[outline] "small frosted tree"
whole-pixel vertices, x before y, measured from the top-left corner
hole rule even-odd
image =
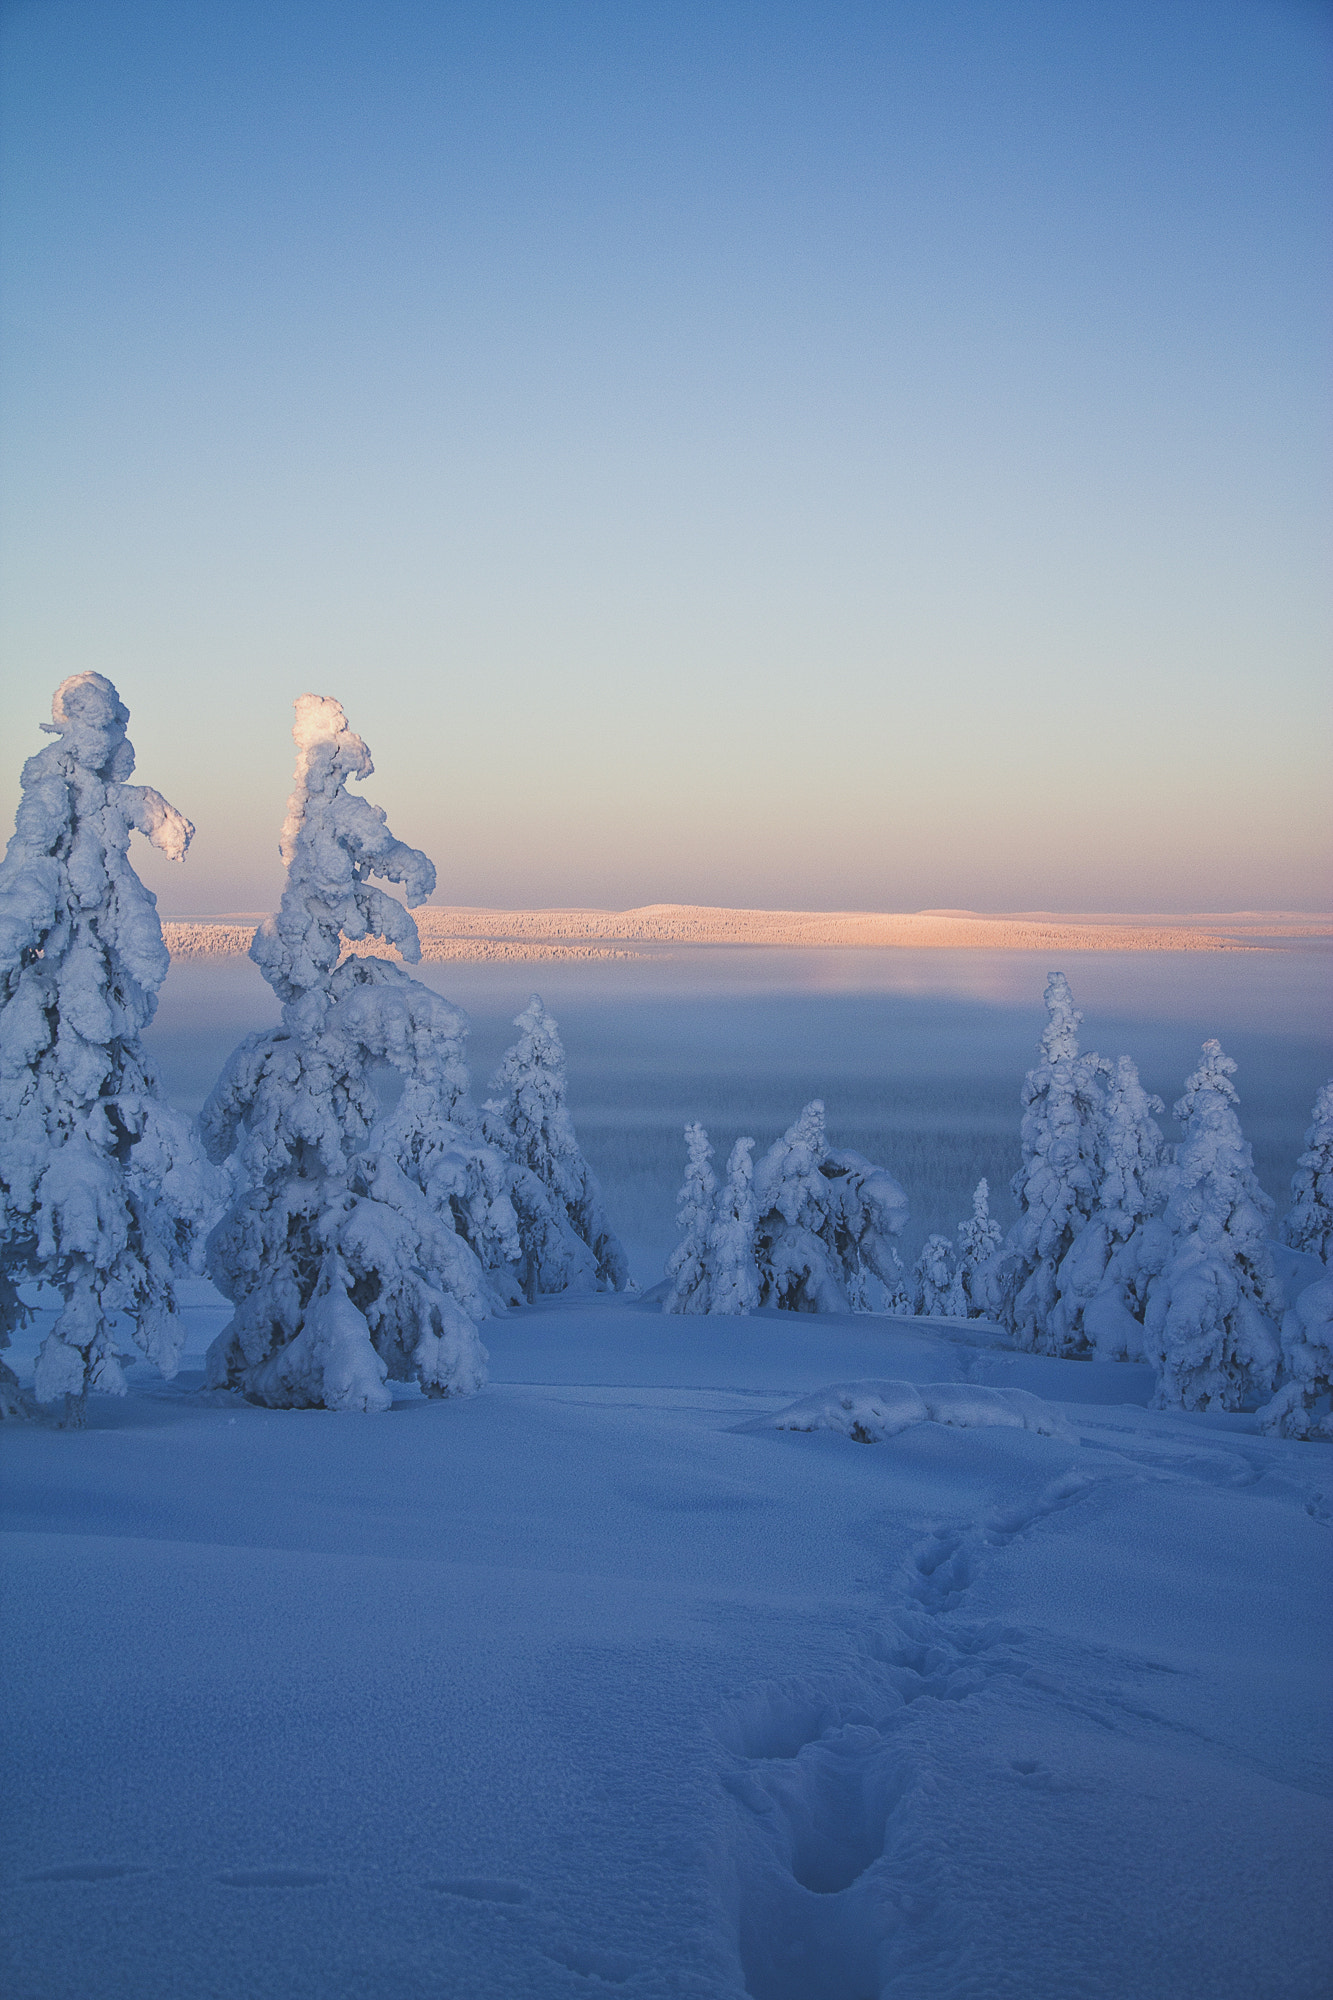
[[[989,1214],[989,1189],[987,1180],[982,1177],[973,1193],[973,1215],[958,1227],[959,1248],[946,1309],[950,1316],[965,1318],[989,1316],[988,1274],[1001,1249],[1003,1235],[999,1225]]]
[[[865,1309],[869,1279],[877,1279],[891,1294],[900,1283],[902,1270],[891,1240],[900,1233],[909,1215],[906,1195],[893,1177],[854,1151],[828,1146],[823,1103],[816,1099],[762,1158],[755,1171],[756,1228],[755,1251],[762,1305],[807,1312]]]
[[[1281,1332],[1282,1367],[1287,1380],[1271,1403],[1259,1413],[1260,1429],[1295,1439],[1333,1439],[1333,1311],[1333,1274],[1303,1288],[1283,1317]]]
[[[1231,1080],[1237,1067],[1211,1039],[1173,1114],[1184,1128],[1164,1218],[1171,1244],[1161,1272],[1148,1283],[1144,1351],[1159,1373],[1155,1400],[1157,1408],[1232,1409],[1271,1387],[1279,1356],[1275,1318],[1281,1308],[1281,1296],[1264,1239],[1274,1206],[1257,1183],[1250,1146],[1243,1139],[1237,1113],[1238,1097]]]
[[[1156,1119],[1164,1109],[1161,1100],[1144,1089],[1132,1058],[1119,1057],[1106,1092],[1099,1185],[1092,1215],[1063,1258],[1056,1276],[1057,1297],[1051,1313],[1049,1345],[1056,1351],[1071,1353],[1093,1344],[1102,1359],[1142,1358],[1142,1327],[1149,1283],[1161,1269],[1169,1250],[1169,1234],[1161,1217],[1170,1187],[1170,1154]]]
[[[1333,1080],[1320,1087],[1314,1104],[1312,1122],[1305,1136],[1305,1151],[1298,1157],[1297,1172],[1291,1181],[1291,1206],[1280,1227],[1281,1240],[1294,1249],[1321,1257],[1326,1263],[1333,1259]]]
[[[16,827],[0,872],[0,1343],[30,1312],[17,1291],[23,1281],[50,1286],[61,1295],[61,1311],[38,1356],[34,1392],[44,1404],[64,1400],[66,1423],[80,1424],[88,1390],[125,1393],[118,1323],[122,1315],[136,1344],[168,1376],[174,1372],[182,1335],[172,1277],[190,1261],[198,1233],[216,1212],[218,1188],[198,1149],[191,1126],[166,1103],[141,1040],[169,965],[153,895],[140,883],[127,854],[135,830],[171,859],[183,859],[194,828],[153,789],[129,784],[135,753],[125,734],[128,714],[112,684],[98,673],[79,673],[65,680],[55,694],[49,731],[58,739],[25,764]]]
[[[542,1294],[598,1289],[623,1290],[629,1280],[625,1253],[606,1216],[600,1186],[580,1149],[567,1103],[566,1058],[555,1021],[536,994],[514,1023],[521,1035],[502,1060],[483,1111],[484,1135],[518,1170],[510,1182],[522,1249],[520,1271],[522,1288],[529,1301]]]
[[[996,1269],[996,1303],[1022,1347],[1059,1353],[1077,1351],[1084,1343],[1053,1322],[1059,1267],[1095,1207],[1100,1176],[1103,1099],[1102,1081],[1110,1066],[1097,1054],[1079,1054],[1077,1029],[1081,1020],[1064,974],[1052,972],[1044,994],[1049,1020],[1041,1038],[1039,1060],[1023,1084],[1022,1163],[1011,1184],[1020,1212]]]
[[[665,1313],[705,1314],[713,1310],[709,1242],[718,1190],[712,1166],[713,1150],[704,1127],[696,1121],[685,1128],[688,1163],[678,1199],[677,1223],[683,1234],[666,1267],[671,1286],[662,1305]]]
[[[386,958],[342,955],[343,942],[384,936],[412,963],[421,956],[415,921],[372,877],[401,883],[410,904],[427,897],[436,880],[430,860],[391,835],[383,812],[345,788],[374,771],[369,752],[332,699],[306,694],[296,703],[297,772],[280,847],[288,870],[281,908],[257,933],[250,954],[284,1005],[279,1029],[250,1037],[232,1056],[202,1116],[212,1157],[234,1158],[237,1193],[209,1243],[209,1273],[237,1310],[208,1353],[208,1380],[270,1405],[375,1410],[389,1405],[388,1379],[416,1379],[428,1395],[463,1393],[481,1386],[486,1356],[475,1329],[498,1303],[484,1265],[519,1251],[503,1163],[481,1143],[467,1098],[463,1015]],[[403,1085],[392,1113],[381,1112],[374,1077],[387,1065]]]
[[[753,1138],[744,1137],[737,1139],[729,1158],[725,1181],[717,1199],[706,1239],[711,1313],[746,1315],[760,1303],[759,1276],[754,1253],[757,1216],[754,1187]]]
[[[948,1237],[941,1234],[928,1236],[915,1264],[913,1274],[913,1311],[919,1316],[945,1316],[951,1312],[950,1299],[954,1281],[953,1247]]]

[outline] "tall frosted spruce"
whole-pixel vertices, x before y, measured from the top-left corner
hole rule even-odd
[[[515,1021],[521,1036],[502,1059],[481,1116],[485,1135],[511,1165],[509,1185],[522,1247],[518,1273],[521,1292],[530,1301],[541,1295],[602,1289],[623,1290],[628,1282],[628,1266],[624,1251],[606,1216],[600,1187],[580,1149],[568,1107],[566,1058],[556,1022],[536,994]]]
[[[1082,1017],[1074,1007],[1067,979],[1059,972],[1051,972],[1044,995],[1049,1019],[1041,1037],[1038,1062],[1023,1083],[1022,1162],[1010,1185],[1020,1210],[996,1269],[996,1305],[1023,1347],[1060,1354],[1076,1352],[1087,1344],[1081,1332],[1056,1320],[1057,1270],[1095,1207],[1100,1179],[1100,1153],[1103,1113],[1103,1080],[1110,1067],[1099,1055],[1079,1053],[1078,1027]]]
[[[190,1125],[165,1102],[140,1036],[152,1020],[169,963],[153,898],[127,858],[131,833],[138,831],[170,859],[183,859],[194,829],[157,791],[127,783],[136,761],[125,731],[129,716],[113,685],[98,673],[80,673],[65,680],[55,694],[49,731],[58,739],[25,764],[16,827],[0,871],[0,1343],[30,1316],[16,1289],[24,1281],[50,1286],[62,1297],[60,1314],[38,1355],[34,1392],[44,1404],[64,1400],[67,1423],[81,1423],[88,1390],[124,1393],[121,1315],[137,1347],[167,1375],[174,1373],[182,1335],[172,1283],[217,1207],[217,1182],[200,1155]],[[6,1401],[13,1407],[14,1377],[6,1368]]]
[[[1102,1125],[1102,1148],[1096,1198],[1088,1223],[1076,1236],[1058,1269],[1048,1344],[1057,1352],[1076,1352],[1091,1344],[1103,1359],[1142,1358],[1142,1327],[1151,1279],[1162,1269],[1171,1241],[1162,1217],[1172,1178],[1171,1154],[1156,1120],[1164,1108],[1160,1099],[1144,1090],[1132,1057],[1119,1057],[1107,1088]]]
[[[307,694],[296,703],[296,779],[280,844],[288,875],[280,909],[258,932],[249,954],[283,1003],[281,1026],[251,1037],[233,1054],[202,1116],[212,1157],[234,1157],[238,1194],[208,1245],[209,1272],[236,1311],[208,1354],[208,1380],[270,1405],[375,1410],[389,1406],[388,1379],[416,1379],[431,1396],[474,1391],[484,1379],[485,1354],[476,1327],[495,1309],[519,1247],[503,1160],[481,1142],[467,1092],[464,1015],[386,958],[342,956],[342,941],[384,936],[411,963],[421,956],[415,920],[371,878],[399,883],[413,905],[431,893],[436,875],[427,857],[393,837],[382,811],[345,788],[374,771],[369,752],[333,699]],[[373,1078],[385,1067],[397,1073],[402,1092],[392,1110],[381,1109]]]
[[[664,1313],[705,1314],[712,1310],[713,1276],[709,1251],[718,1189],[712,1166],[713,1150],[704,1127],[696,1121],[685,1128],[687,1166],[678,1197],[677,1223],[682,1233],[680,1241],[668,1260],[666,1272],[671,1284],[663,1303]]]
[[[957,1317],[987,1317],[990,1310],[988,1291],[989,1272],[1001,1248],[1003,1238],[999,1224],[989,1215],[989,1185],[983,1177],[974,1190],[972,1216],[957,1228],[959,1243],[957,1260],[948,1298],[947,1313]]]
[[[1291,1206],[1280,1227],[1281,1240],[1292,1248],[1321,1257],[1326,1263],[1333,1259],[1333,1079],[1320,1087],[1313,1107],[1312,1122],[1305,1136],[1305,1149],[1298,1159],[1297,1171],[1291,1182]]]
[[[1231,1080],[1237,1065],[1210,1039],[1173,1113],[1184,1128],[1163,1221],[1171,1239],[1162,1271],[1150,1281],[1144,1332],[1145,1353],[1158,1371],[1157,1408],[1232,1409],[1270,1387],[1280,1358],[1275,1320],[1281,1309],[1281,1294],[1264,1240],[1274,1207],[1257,1182],[1250,1146],[1243,1139],[1237,1113],[1238,1097]]]

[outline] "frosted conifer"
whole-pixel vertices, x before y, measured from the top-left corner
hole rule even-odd
[[[867,1302],[867,1280],[876,1278],[892,1294],[901,1280],[901,1267],[890,1239],[901,1231],[909,1214],[906,1195],[893,1177],[855,1152],[828,1146],[823,1103],[816,1099],[761,1159],[755,1172],[756,1253],[762,1305],[807,1312],[861,1309]]]
[[[1054,1352],[1076,1352],[1091,1343],[1103,1359],[1142,1358],[1142,1326],[1150,1281],[1161,1269],[1169,1250],[1169,1234],[1161,1218],[1170,1184],[1169,1152],[1155,1118],[1164,1110],[1161,1100],[1144,1089],[1132,1058],[1119,1057],[1106,1092],[1099,1182],[1093,1215],[1075,1239],[1058,1269],[1049,1343]]]
[[[1080,1019],[1064,974],[1052,972],[1044,994],[1049,1020],[1041,1038],[1039,1060],[1023,1084],[1022,1163],[1011,1184],[1021,1214],[1008,1235],[997,1271],[997,1302],[1020,1344],[1029,1349],[1069,1353],[1084,1344],[1078,1335],[1069,1336],[1053,1322],[1059,1266],[1092,1212],[1098,1192],[1103,1101],[1102,1080],[1110,1067],[1101,1056],[1079,1053],[1077,1032]]]
[[[1270,1387],[1279,1356],[1274,1316],[1280,1311],[1281,1296],[1264,1240],[1273,1205],[1257,1183],[1250,1146],[1243,1139],[1236,1108],[1239,1100],[1230,1079],[1237,1067],[1211,1039],[1173,1114],[1184,1127],[1164,1219],[1171,1243],[1162,1271],[1149,1282],[1144,1351],[1158,1372],[1156,1408],[1236,1409],[1246,1397]]]
[[[982,1177],[974,1191],[972,1217],[958,1226],[959,1250],[946,1310],[953,1317],[985,1317],[989,1314],[988,1273],[1000,1250],[1003,1238],[999,1224],[989,1215],[989,1189],[987,1180]]]
[[[193,1239],[216,1211],[217,1183],[201,1157],[190,1124],[166,1103],[141,1041],[169,964],[153,895],[141,884],[127,856],[131,833],[138,830],[171,859],[183,859],[194,828],[153,789],[129,784],[135,753],[125,734],[128,714],[110,681],[92,672],[72,675],[56,691],[49,730],[58,740],[26,762],[15,830],[0,871],[0,1346],[29,1315],[16,1287],[27,1280],[57,1289],[63,1307],[38,1356],[34,1391],[42,1403],[65,1399],[66,1422],[80,1424],[88,1389],[125,1393],[116,1320],[124,1314],[137,1345],[167,1375],[174,1373],[182,1332],[171,1279],[193,1254]]]
[[[713,1150],[704,1127],[696,1121],[685,1128],[688,1164],[678,1199],[677,1223],[683,1234],[667,1263],[667,1276],[672,1282],[663,1304],[664,1313],[703,1314],[713,1310],[709,1244],[717,1195],[717,1182],[711,1164]]]
[[[949,1302],[954,1280],[953,1247],[948,1237],[941,1234],[931,1234],[926,1240],[913,1270],[913,1310],[917,1316],[946,1316],[951,1310]]]
[[[1312,1122],[1305,1136],[1305,1151],[1298,1157],[1298,1170],[1291,1183],[1292,1204],[1280,1227],[1281,1240],[1292,1248],[1319,1256],[1326,1262],[1333,1261],[1333,1080],[1320,1087],[1314,1105]]]
[[[209,1273],[237,1310],[208,1353],[208,1380],[270,1405],[375,1410],[389,1406],[387,1379],[417,1379],[428,1394],[464,1393],[481,1386],[486,1358],[475,1328],[498,1304],[482,1258],[496,1264],[519,1248],[501,1160],[481,1143],[466,1095],[465,1017],[386,958],[353,956],[339,963],[343,941],[383,935],[411,962],[420,958],[415,921],[370,878],[398,881],[413,904],[430,894],[435,878],[430,860],[389,833],[383,812],[345,789],[374,770],[369,753],[334,700],[307,694],[296,703],[297,773],[281,842],[288,875],[280,910],[259,929],[250,954],[284,1004],[279,1029],[250,1037],[232,1056],[202,1116],[212,1157],[236,1156],[237,1194],[209,1242]],[[398,1105],[382,1114],[374,1087],[374,1072],[387,1064],[403,1081]]]
[[[1282,1364],[1287,1380],[1271,1403],[1259,1413],[1259,1428],[1295,1439],[1333,1439],[1333,1408],[1329,1407],[1333,1387],[1333,1274],[1304,1287],[1284,1316],[1281,1329]]]
[[[510,1180],[522,1247],[520,1278],[523,1292],[530,1301],[541,1294],[598,1289],[623,1290],[629,1280],[626,1256],[606,1217],[600,1186],[580,1149],[567,1103],[566,1058],[555,1021],[535,994],[515,1022],[521,1037],[507,1052],[491,1083],[491,1096],[483,1107],[483,1128],[487,1137],[519,1171]]]
[[[759,1277],[754,1254],[757,1214],[754,1189],[753,1138],[738,1138],[729,1157],[724,1186],[716,1201],[707,1240],[710,1303],[708,1309],[712,1313],[746,1315],[759,1304]]]

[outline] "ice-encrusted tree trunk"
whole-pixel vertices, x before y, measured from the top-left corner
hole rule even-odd
[[[112,684],[97,672],[71,675],[56,691],[49,730],[58,739],[26,762],[16,826],[0,874],[0,1346],[29,1314],[16,1289],[26,1280],[58,1290],[63,1307],[38,1356],[34,1392],[41,1403],[65,1402],[66,1422],[79,1424],[89,1389],[125,1393],[117,1321],[123,1314],[137,1346],[168,1376],[174,1372],[182,1335],[172,1275],[186,1266],[219,1201],[218,1181],[204,1161],[190,1124],[166,1103],[140,1037],[154,1014],[169,962],[153,898],[128,860],[130,837],[137,830],[170,859],[183,859],[194,829],[155,789],[128,784],[135,756],[126,734],[128,714]]]
[[[1321,1257],[1326,1263],[1333,1259],[1333,1079],[1320,1087],[1313,1108],[1312,1123],[1305,1136],[1305,1150],[1298,1158],[1297,1171],[1291,1182],[1291,1207],[1281,1223],[1280,1239],[1294,1249]]]
[[[682,1237],[667,1261],[666,1273],[671,1285],[662,1304],[664,1313],[704,1314],[712,1310],[712,1275],[709,1262],[709,1242],[718,1190],[712,1166],[713,1150],[704,1127],[696,1121],[685,1128],[687,1159],[685,1175],[678,1197],[677,1222]]]
[[[1159,1375],[1154,1405],[1159,1408],[1234,1409],[1247,1399],[1271,1388],[1279,1358],[1276,1319],[1281,1309],[1281,1294],[1264,1240],[1274,1206],[1257,1183],[1250,1146],[1243,1139],[1237,1113],[1238,1097],[1231,1080],[1237,1065],[1210,1039],[1173,1113],[1184,1128],[1164,1217],[1171,1244],[1161,1272],[1149,1281],[1143,1349]]]
[[[237,1195],[208,1243],[209,1273],[236,1308],[208,1354],[208,1381],[272,1405],[374,1410],[389,1406],[388,1379],[417,1379],[427,1394],[465,1393],[481,1386],[486,1358],[476,1327],[499,1302],[486,1268],[518,1253],[503,1161],[481,1141],[467,1096],[463,1015],[386,958],[342,955],[342,941],[384,936],[412,963],[421,957],[414,918],[371,879],[399,882],[411,904],[430,894],[436,877],[428,858],[391,835],[383,812],[345,788],[374,771],[370,755],[334,699],[306,694],[296,704],[297,771],[280,847],[288,870],[281,908],[255,935],[251,956],[284,1005],[280,1028],[252,1036],[234,1053],[203,1113],[204,1133],[214,1159],[234,1158]],[[402,1091],[392,1111],[381,1110],[374,1077],[385,1066],[397,1073]]]
[[[947,1305],[948,1315],[964,1318],[989,1316],[988,1273],[1001,1249],[1003,1234],[998,1223],[989,1215],[989,1189],[987,1180],[982,1177],[973,1193],[973,1215],[958,1227],[959,1249]]]
[[[580,1149],[567,1103],[566,1058],[555,1021],[536,994],[514,1023],[521,1035],[502,1060],[482,1112],[485,1137],[519,1169],[511,1188],[522,1246],[521,1285],[529,1301],[542,1294],[595,1289],[623,1290],[628,1282],[628,1266],[623,1249],[607,1219],[600,1187]]]
[[[1170,1189],[1171,1159],[1156,1117],[1163,1111],[1162,1100],[1144,1090],[1132,1057],[1119,1057],[1106,1092],[1099,1185],[1093,1213],[1062,1261],[1056,1276],[1057,1299],[1052,1312],[1050,1346],[1068,1354],[1092,1345],[1102,1359],[1140,1359],[1143,1353],[1142,1325],[1150,1280],[1161,1270],[1171,1243],[1161,1215]]]
[[[1023,1087],[1022,1163],[1011,1184],[1020,1212],[995,1268],[995,1304],[1020,1344],[1028,1349],[1058,1353],[1077,1352],[1084,1344],[1080,1336],[1068,1339],[1052,1318],[1058,1295],[1057,1270],[1094,1209],[1100,1178],[1103,1100],[1102,1080],[1110,1067],[1101,1056],[1079,1053],[1078,1027],[1081,1020],[1063,972],[1051,972],[1045,992],[1048,1021],[1041,1038],[1038,1064],[1028,1074]]]
[[[708,1230],[706,1255],[709,1277],[710,1313],[745,1316],[759,1305],[760,1289],[755,1253],[757,1214],[754,1186],[753,1138],[744,1137],[737,1139],[729,1157],[724,1183],[716,1201]]]
[[[892,1295],[901,1282],[901,1266],[890,1238],[900,1234],[908,1215],[907,1197],[895,1178],[854,1151],[828,1146],[823,1102],[815,1099],[759,1162],[755,1174],[756,1227],[755,1250],[762,1305],[807,1312],[865,1309],[869,1279],[877,1279]]]
[[[952,1310],[949,1302],[954,1280],[953,1247],[948,1237],[937,1233],[927,1237],[913,1270],[913,1310],[917,1316],[946,1316]]]

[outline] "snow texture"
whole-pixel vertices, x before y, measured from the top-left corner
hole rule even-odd
[[[128,859],[130,835],[139,831],[170,859],[183,859],[194,829],[155,789],[128,784],[135,756],[126,734],[128,714],[111,683],[98,673],[79,673],[56,690],[48,731],[58,739],[25,763],[16,825],[0,873],[0,1343],[29,1316],[17,1288],[26,1279],[56,1288],[64,1306],[37,1359],[35,1393],[40,1403],[64,1402],[66,1422],[80,1424],[89,1389],[124,1393],[124,1331],[165,1376],[173,1374],[182,1337],[172,1278],[189,1266],[194,1240],[221,1203],[218,1180],[205,1165],[190,1124],[165,1101],[141,1041],[169,965],[154,900]],[[13,1375],[0,1367],[0,1400],[14,1412]]]
[[[959,1247],[946,1309],[949,1315],[962,1318],[989,1317],[990,1272],[1002,1246],[1003,1234],[998,1223],[989,1215],[989,1185],[984,1177],[978,1183],[973,1195],[973,1214],[967,1221],[958,1225]]]
[[[598,1289],[624,1290],[629,1276],[625,1253],[607,1218],[600,1187],[580,1149],[568,1107],[566,1059],[556,1022],[536,994],[515,1021],[521,1036],[505,1056],[491,1084],[491,1095],[482,1109],[485,1136],[518,1170],[510,1179],[521,1244],[520,1285],[529,1302],[542,1294]]]
[[[296,703],[297,772],[281,843],[288,874],[281,907],[257,932],[250,954],[284,1004],[280,1028],[248,1038],[232,1056],[201,1117],[210,1155],[233,1163],[236,1196],[208,1244],[209,1275],[237,1309],[209,1351],[208,1380],[270,1406],[382,1411],[392,1402],[388,1381],[416,1379],[426,1393],[443,1396],[476,1390],[484,1379],[485,1353],[475,1329],[501,1302],[486,1266],[499,1270],[519,1249],[502,1160],[480,1140],[467,1092],[463,1014],[386,959],[353,955],[339,964],[343,938],[389,937],[406,960],[416,956],[411,914],[373,884],[373,874],[399,882],[414,901],[429,893],[435,881],[431,862],[390,835],[383,811],[345,792],[347,781],[372,773],[370,754],[335,700],[307,694]],[[382,1109],[374,1083],[384,1072],[394,1072],[402,1088],[393,1110]]]
[[[1002,1426],[1029,1430],[1043,1436],[1071,1439],[1074,1434],[1068,1424],[1040,1398],[1021,1389],[987,1387],[957,1382],[915,1385],[905,1381],[879,1381],[835,1385],[805,1396],[768,1420],[776,1429],[806,1432],[832,1430],[864,1444],[886,1440],[914,1424],[929,1422],[966,1428]]]
[[[1146,1355],[1158,1371],[1157,1408],[1235,1409],[1271,1388],[1279,1361],[1277,1326],[1282,1297],[1265,1240],[1274,1205],[1256,1182],[1250,1146],[1242,1138],[1232,1077],[1237,1066],[1211,1038],[1173,1113],[1184,1128],[1163,1221],[1171,1241],[1161,1271],[1149,1282],[1144,1341]]]
[[[1022,1165],[1010,1184],[1021,1214],[1009,1233],[1000,1262],[993,1302],[1023,1348],[1072,1355],[1088,1346],[1080,1326],[1057,1314],[1059,1267],[1095,1207],[1099,1185],[1104,1079],[1110,1067],[1102,1057],[1078,1052],[1079,1015],[1063,972],[1051,972],[1045,992],[1048,1022],[1041,1039],[1038,1063],[1024,1081],[1021,1132]]]
[[[1328,1262],[1333,1258],[1333,1079],[1320,1087],[1314,1104],[1312,1122],[1305,1136],[1305,1149],[1297,1161],[1297,1171],[1291,1182],[1291,1206],[1280,1227],[1281,1240],[1294,1249],[1311,1253]]]

